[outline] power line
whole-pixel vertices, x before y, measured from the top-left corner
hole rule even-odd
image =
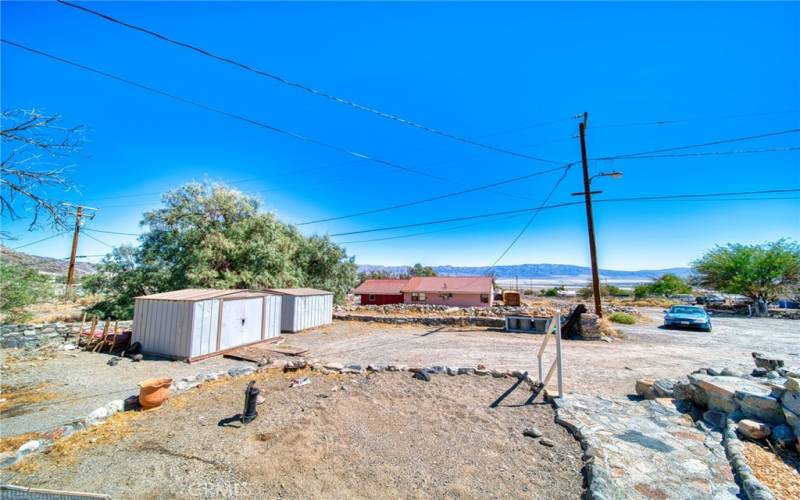
[[[103,241],[95,237],[90,234],[85,234],[83,235],[105,246],[113,249],[115,247],[114,246]]]
[[[295,224],[299,226],[345,219],[365,215],[383,212],[396,209],[408,207],[430,202],[479,191],[506,184],[530,178],[552,172],[564,169],[568,170],[571,165],[564,166],[536,172],[475,187],[464,190],[404,203],[381,208],[363,211],[340,216],[332,217],[304,222]]]
[[[490,220],[441,229],[381,238],[377,238],[362,240],[356,240],[337,242],[338,245],[343,245],[375,242],[389,240],[410,238],[420,236],[445,232],[508,219],[519,217],[526,214],[522,213],[517,214]],[[800,197],[764,197],[762,198],[719,198],[697,199],[669,199],[647,200],[629,200],[633,202],[640,201],[673,202],[719,202],[742,201],[772,201],[795,200],[800,200]],[[578,202],[575,204],[581,204],[584,202]],[[603,200],[594,200],[596,202]]]
[[[646,126],[654,126],[667,125],[679,123],[699,121],[705,121],[725,119],[743,118],[761,116],[768,116],[782,114],[791,114],[800,112],[800,110],[782,110],[784,111],[765,112],[741,114],[720,115],[712,116],[677,119],[670,119],[636,122],[622,123],[616,124],[596,125],[589,128],[595,129]]]
[[[102,230],[91,228],[83,228],[84,231],[89,231],[99,233],[118,235],[129,236],[139,236],[139,234],[135,233],[118,232],[114,231]]]
[[[235,60],[215,54],[207,50],[191,44],[170,38],[164,35],[140,26],[131,24],[95,10],[63,0],[57,0],[62,4],[94,15],[111,22],[149,35],[164,41],[196,52],[224,63],[230,64],[255,74],[304,91],[365,112],[453,140],[501,153],[531,160],[553,164],[563,163],[483,143],[472,139],[466,138],[435,128],[424,125],[414,121],[355,102],[351,100],[339,97],[296,81],[290,80],[276,74],[261,70]]]
[[[68,231],[64,231],[53,235],[43,238],[39,240],[15,247],[11,248],[12,250],[16,250],[29,246],[42,242],[61,236],[66,234],[70,232]]]
[[[152,93],[166,97],[215,113],[263,128],[282,135],[288,136],[297,140],[317,145],[343,153],[354,157],[384,165],[400,170],[435,179],[450,182],[449,179],[433,174],[411,168],[386,160],[378,158],[319,140],[231,112],[226,111],[209,105],[154,88],[144,84],[100,70],[11,41],[3,38],[0,41],[35,54],[73,66],[147,91]]]
[[[537,210],[528,208],[503,211],[476,215],[466,216],[385,227],[331,234],[330,237],[335,237],[408,228],[439,224],[497,216],[524,213],[533,211],[565,207],[569,206],[582,205],[584,201],[566,202],[540,206]],[[751,191],[677,195],[649,196],[593,200],[598,203],[676,199],[725,196],[735,196],[759,194],[779,193],[800,192],[800,188],[795,189],[786,189]]]
[[[516,236],[498,257],[492,264],[485,274],[490,275],[497,265],[515,245],[530,227],[546,204],[568,174],[572,165],[571,163],[567,167],[561,177],[556,182],[543,201]]]
[[[784,147],[780,148],[769,148],[749,150],[719,151],[687,153],[670,154],[656,155],[638,155],[629,157],[608,159],[598,158],[594,160],[628,160],[643,159],[666,158],[695,157],[732,155],[765,153],[774,152],[790,152],[800,150],[800,147]]]
[[[800,132],[800,128],[796,128],[786,130],[766,133],[762,134],[735,138],[718,140],[704,143],[694,144],[683,146],[665,148],[635,153],[624,154],[620,155],[591,158],[591,160],[607,160],[626,159],[632,157],[638,157],[644,155],[650,155],[660,153],[690,149],[707,146],[728,143],[738,142],[776,136]]]

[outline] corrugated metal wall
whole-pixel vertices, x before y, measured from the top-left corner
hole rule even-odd
[[[266,297],[266,318],[267,326],[265,336],[265,338],[272,338],[280,336],[281,332],[281,318],[283,297],[279,295],[270,295]]]
[[[134,336],[133,341],[141,343],[143,352],[152,353],[181,358],[189,358],[191,353],[192,317],[192,303],[188,302],[147,300],[137,299],[135,303],[134,324]]]
[[[198,357],[216,352],[219,333],[219,315],[221,302],[219,298],[193,302],[189,301],[179,301],[139,299],[135,301],[133,341],[141,343],[143,352],[184,359]],[[280,337],[283,297],[279,295],[269,295],[264,298],[266,309],[259,308],[247,308],[248,322],[257,323],[260,341],[262,321],[266,321],[264,339]]]
[[[282,331],[295,332],[322,325],[332,323],[332,315],[333,295],[325,295],[296,296],[286,295],[283,296],[282,318]]]

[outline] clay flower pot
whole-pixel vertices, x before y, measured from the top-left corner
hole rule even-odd
[[[139,401],[140,406],[145,410],[159,407],[169,397],[170,387],[173,381],[171,378],[152,378],[142,381],[138,384],[140,388]]]

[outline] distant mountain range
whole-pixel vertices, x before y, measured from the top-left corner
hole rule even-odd
[[[526,264],[498,266],[493,270],[496,277],[510,279],[516,278],[525,279],[566,279],[573,280],[581,278],[591,278],[591,269],[583,265],[546,264]],[[682,267],[673,268],[629,271],[600,269],[601,278],[612,279],[622,279],[632,281],[648,281],[669,273],[685,277],[691,273],[690,268]],[[462,276],[476,276],[485,275],[491,268],[486,267],[452,266],[447,265],[443,266],[432,266],[438,275]],[[406,273],[410,266],[359,265],[359,272],[384,271],[392,274],[399,275]]]
[[[69,261],[65,259],[60,259],[30,255],[23,252],[16,251],[4,246],[0,246],[0,258],[8,262],[21,265],[35,269],[41,273],[53,275],[66,275],[68,270]],[[92,274],[96,272],[94,265],[84,262],[76,262],[75,271],[77,275]]]

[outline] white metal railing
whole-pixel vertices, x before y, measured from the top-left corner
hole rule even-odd
[[[561,338],[561,313],[557,313],[549,319],[546,326],[543,340],[541,344],[537,355],[538,365],[538,380],[544,390],[555,372],[557,375],[558,397],[563,397],[563,384],[562,361]],[[556,357],[551,364],[545,377],[544,373],[543,356],[548,342],[551,335],[555,335],[556,349]]]

